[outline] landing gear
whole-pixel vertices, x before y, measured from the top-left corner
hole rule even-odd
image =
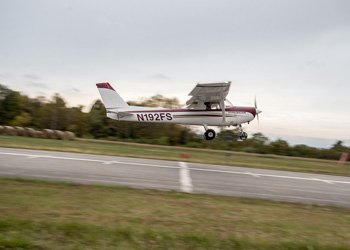
[[[248,138],[248,134],[246,132],[242,132],[239,134],[239,138],[243,141],[247,139]]]
[[[205,130],[205,131],[204,135],[206,140],[210,140],[214,139],[216,134],[214,130],[212,129],[208,129],[207,125],[203,125]]]
[[[216,135],[214,130],[212,129],[208,129],[204,134],[206,140],[211,140],[215,138],[215,134]]]
[[[239,139],[243,141],[247,139],[248,138],[248,134],[245,132],[243,130],[241,125],[239,125]]]

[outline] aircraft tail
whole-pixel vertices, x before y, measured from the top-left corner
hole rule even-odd
[[[113,88],[108,82],[104,82],[106,83],[97,83],[96,85],[99,91],[106,109],[115,108],[128,107],[128,105],[122,98]]]

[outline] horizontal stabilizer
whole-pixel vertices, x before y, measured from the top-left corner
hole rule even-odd
[[[124,118],[122,117],[132,116],[133,114],[126,112],[118,112],[118,118]]]
[[[121,112],[111,111],[107,110],[107,115],[108,113],[115,114],[117,115],[118,119],[123,118],[128,116],[132,116],[134,114],[127,112]]]

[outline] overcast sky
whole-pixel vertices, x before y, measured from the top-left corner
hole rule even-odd
[[[88,106],[99,97],[95,82],[109,81],[127,101],[158,94],[179,98],[184,104],[188,94],[197,82],[232,81],[231,91],[228,97],[235,105],[253,105],[255,94],[262,112],[259,128],[255,121],[246,127],[249,133],[260,131],[270,136],[286,138],[293,143],[307,143],[312,145],[325,146],[336,139],[350,140],[350,1],[294,0],[290,1],[226,0],[201,1],[185,0],[170,1],[164,0],[140,1],[34,0],[0,0],[0,83],[34,97],[39,95],[50,97],[56,92],[60,93],[72,107],[79,104]]]

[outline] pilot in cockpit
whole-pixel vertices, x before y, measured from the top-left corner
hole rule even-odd
[[[214,101],[214,103],[210,102],[204,102],[206,109],[207,110],[219,110],[220,108],[220,107],[219,103],[215,103]]]
[[[204,103],[206,107],[206,110],[211,110],[211,103],[210,102],[206,102]]]

